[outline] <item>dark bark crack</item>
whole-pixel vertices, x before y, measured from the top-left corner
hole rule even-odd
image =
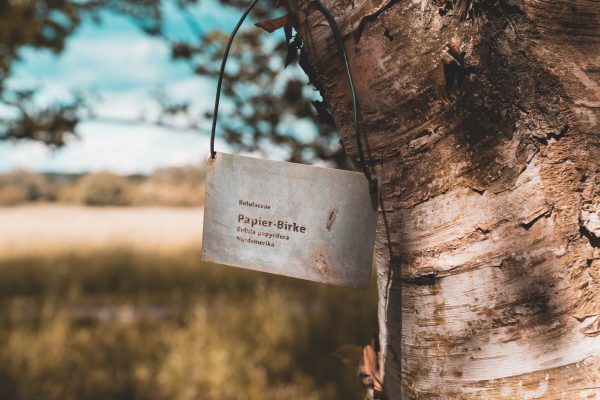
[[[354,35],[355,43],[358,43],[364,29],[369,22],[375,21],[378,17],[380,15],[385,11],[400,1],[401,0],[390,0],[377,10],[371,14],[367,15],[361,19],[356,30],[355,29]]]
[[[482,195],[484,194],[486,190],[481,188],[470,186],[469,185],[469,189],[478,194],[478,195]]]
[[[403,278],[403,281],[410,284],[419,285],[434,285],[439,278],[434,270],[430,268],[425,268],[418,271],[413,275],[409,276]]]
[[[582,237],[586,237],[589,241],[590,245],[594,248],[600,248],[600,237],[597,237],[584,226],[580,226],[580,233]]]
[[[491,230],[486,228],[478,227],[476,229],[477,233],[478,232],[485,235],[489,233],[490,233]]]
[[[558,141],[567,135],[567,134],[569,130],[569,125],[567,124],[562,127],[562,129],[558,132],[548,132],[545,137],[534,135],[534,138],[539,142],[545,145],[548,145],[550,140]]]

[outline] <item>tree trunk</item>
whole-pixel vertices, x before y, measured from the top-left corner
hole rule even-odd
[[[338,3],[326,1],[343,33],[361,109],[361,121],[371,167],[381,184],[376,250],[382,375],[387,399],[600,399],[600,4],[595,0],[454,0],[358,0]],[[289,6],[297,20],[313,81],[320,87],[340,132],[342,144],[354,162],[357,154],[353,133],[350,94],[332,32],[321,14],[306,0],[289,0]]]

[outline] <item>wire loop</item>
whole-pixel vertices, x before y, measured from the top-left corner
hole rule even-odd
[[[252,9],[259,0],[253,0],[243,14],[231,33],[227,44],[225,50],[221,65],[217,86],[215,101],[212,124],[210,144],[211,159],[215,157],[216,153],[214,149],[214,145],[218,115],[222,83],[224,75],[226,63],[228,58],[229,52],[235,36],[244,21]]]
[[[334,34],[337,48],[343,62],[346,77],[349,83],[352,99],[354,129],[359,159],[361,165],[365,176],[369,184],[370,189],[372,193],[377,192],[377,178],[370,175],[365,159],[360,132],[359,113],[359,107],[352,76],[344,43],[339,27],[332,14],[320,0],[314,0],[310,5],[315,5],[324,16]],[[224,53],[219,76],[213,116],[210,146],[211,158],[215,157],[216,153],[214,149],[214,144],[220,97],[221,89],[225,67],[231,45],[236,34],[242,24],[258,0],[253,0],[240,19],[231,34]]]
[[[377,189],[377,179],[371,176],[365,161],[361,138],[360,132],[359,115],[359,107],[351,72],[346,51],[340,29],[332,14],[320,0],[314,0],[312,4],[315,4],[320,12],[324,15],[334,34],[338,51],[343,61],[346,77],[348,81],[352,97],[353,115],[355,135],[359,159],[361,165],[372,192]]]

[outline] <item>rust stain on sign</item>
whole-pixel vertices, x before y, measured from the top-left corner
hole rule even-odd
[[[337,210],[338,209],[334,208],[330,211],[327,221],[326,226],[327,230],[331,230],[331,228],[333,224],[335,221],[337,214]]]
[[[321,254],[319,254],[316,258],[315,263],[316,261],[316,266],[319,271],[323,276],[327,276],[329,270],[329,266],[325,259],[325,257]]]
[[[368,184],[364,175],[360,173],[219,153],[207,166],[206,192],[202,252],[202,260],[343,286],[369,287],[376,220],[376,212],[372,207]]]

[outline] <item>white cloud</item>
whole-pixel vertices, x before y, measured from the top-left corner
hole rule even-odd
[[[123,126],[93,122],[81,124],[81,139],[72,141],[65,147],[54,152],[39,143],[24,142],[15,144],[11,143],[0,143],[0,171],[7,171],[19,168],[24,168],[37,171],[69,172],[73,173],[106,169],[125,174],[138,173],[147,173],[158,167],[203,163],[209,155],[209,137],[193,132],[177,132],[164,128],[157,127]],[[226,151],[227,145],[218,140],[217,148]]]
[[[159,111],[149,92],[160,87],[173,99],[192,102],[192,114],[196,116],[205,130],[211,123],[202,118],[204,111],[211,109],[214,99],[215,81],[195,77],[186,64],[171,61],[169,46],[161,39],[148,37],[126,18],[106,13],[100,26],[87,21],[68,42],[64,52],[58,56],[46,51],[24,50],[22,58],[9,82],[12,86],[41,88],[38,103],[46,104],[69,99],[74,90],[97,90],[101,95],[94,109],[100,120],[84,122],[77,129],[81,139],[72,141],[64,148],[54,152],[43,145],[29,142],[11,143],[0,143],[0,171],[24,168],[40,171],[75,172],[108,169],[123,173],[147,172],[161,166],[204,162],[208,154],[208,136],[194,132],[183,132],[152,126],[106,123],[101,120],[116,119],[134,121],[142,116],[150,120],[156,120]],[[210,0],[191,7],[191,12],[205,34],[214,28],[226,31],[232,29],[241,12],[230,7],[223,7],[218,1]],[[172,37],[189,38],[192,33],[182,17],[173,10],[167,10],[167,31]],[[217,149],[227,151],[227,145],[218,140]],[[12,110],[0,109],[0,116],[9,116]],[[224,98],[223,109],[227,109],[228,103]],[[245,27],[251,27],[251,21],[247,21]],[[175,120],[179,124],[184,125],[185,121]]]
[[[173,80],[185,78],[190,75],[189,68],[183,64],[171,62],[168,48],[163,42],[134,33],[110,34],[106,36],[73,40],[68,46],[63,56],[58,58],[50,54],[31,51],[24,54],[24,63],[17,68],[10,82],[13,86],[30,86],[43,88],[44,97],[52,98],[62,97],[72,89],[95,89],[104,92],[116,92],[139,88],[155,87]]]

